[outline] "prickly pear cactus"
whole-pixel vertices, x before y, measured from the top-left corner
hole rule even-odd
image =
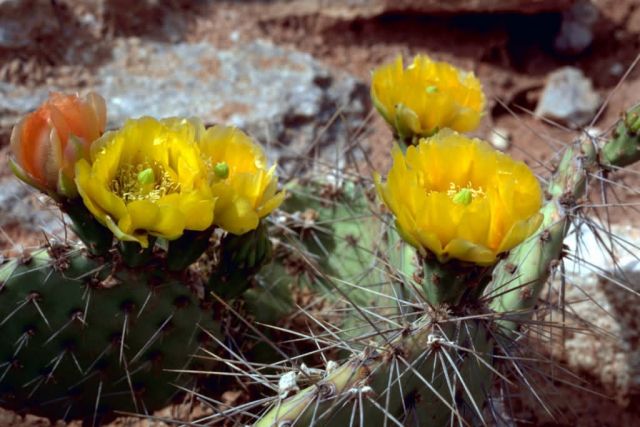
[[[202,345],[213,340],[229,358],[207,351],[216,360],[222,360],[249,395],[257,388],[261,400],[226,409],[211,417],[260,426],[319,425],[489,425],[501,416],[493,413],[497,381],[529,383],[514,357],[548,277],[563,262],[564,241],[594,176],[603,176],[640,159],[638,106],[626,113],[607,142],[584,137],[569,145],[544,187],[528,166],[463,133],[477,127],[486,101],[478,80],[471,74],[419,55],[407,69],[400,59],[373,72],[372,98],[397,139],[391,154],[393,165],[385,178],[375,173],[372,181],[340,171],[291,181],[278,193],[274,168],[267,168],[264,152],[239,130],[218,125],[208,129],[197,119],[131,119],[118,131],[104,133],[104,101],[94,94],[83,100],[54,97],[35,114],[18,123],[12,135],[12,166],[18,178],[51,196],[70,219],[82,245],[51,246],[0,265],[0,404],[54,418],[80,418],[95,423],[117,412],[148,413],[168,402],[176,392],[197,386],[191,373],[211,368],[198,353]],[[69,108],[91,125],[65,132],[47,117]],[[295,301],[307,321],[303,327],[288,315]],[[309,368],[302,360],[322,361],[323,369]],[[269,338],[288,334],[295,338],[272,343]],[[264,218],[281,206],[271,222]],[[234,321],[244,328],[229,328]],[[283,360],[272,363],[275,353]]]
[[[395,227],[361,227],[366,245],[336,250],[330,237],[323,247],[329,250],[312,250],[316,265],[337,265],[354,255],[372,270],[388,273],[362,286],[355,286],[350,268],[327,268],[333,275],[331,282],[361,291],[362,301],[387,300],[389,306],[353,302],[350,310],[343,310],[345,319],[323,323],[323,333],[307,333],[307,338],[329,355],[336,346],[349,354],[341,363],[325,360],[324,369],[311,370],[294,362],[292,371],[283,375],[277,385],[278,392],[265,409],[264,400],[254,406],[260,415],[256,426],[289,425],[491,425],[501,419],[503,396],[496,396],[496,384],[521,383],[518,387],[542,401],[530,384],[517,356],[523,332],[530,323],[543,288],[551,274],[560,266],[566,249],[563,245],[573,220],[579,216],[593,178],[640,160],[638,106],[625,113],[608,141],[600,141],[584,136],[567,147],[544,192],[537,189],[537,181],[524,167],[491,152],[466,137],[446,129],[432,134],[425,140],[406,123],[389,120],[400,140],[393,154],[394,164],[385,184],[378,178],[374,179],[382,201],[394,215]],[[490,196],[491,184],[481,180],[497,169],[503,196],[499,210],[491,211],[492,225],[483,230],[479,202]],[[334,210],[319,208],[312,217],[319,230],[322,223],[348,223],[345,229],[365,223],[358,213],[338,220]],[[469,181],[440,184],[438,180],[453,168],[446,159],[456,159],[461,165],[472,164]],[[398,235],[416,249],[415,257],[420,263],[391,262],[394,245],[398,245]],[[343,326],[359,322],[372,326],[362,334],[344,335]],[[469,163],[456,147],[474,145],[475,158]],[[496,234],[496,224],[503,220],[514,221],[506,234]],[[464,221],[454,227],[451,218],[459,218],[464,207],[469,207]],[[372,202],[368,211],[371,217],[385,218]],[[332,225],[326,235],[340,235],[339,228]],[[323,318],[311,312],[310,319],[319,324]],[[320,192],[311,190],[307,199],[312,199]],[[440,197],[438,203],[431,204],[430,197]],[[485,173],[474,175],[474,166]],[[358,205],[351,198],[347,206]],[[484,164],[491,155],[497,159]],[[353,269],[364,271],[361,264]],[[390,74],[383,78],[399,78]]]
[[[376,330],[360,316],[353,316],[351,310],[363,307],[374,312],[380,311],[390,315],[398,315],[397,311],[389,306],[394,298],[384,297],[391,295],[406,295],[412,293],[408,280],[417,268],[416,260],[410,247],[401,240],[396,232],[380,220],[375,195],[364,181],[344,178],[337,182],[332,175],[291,183],[287,188],[289,196],[283,205],[272,234],[277,243],[275,261],[291,276],[295,277],[298,288],[309,289],[320,294],[322,299],[336,309],[331,321],[337,324],[336,333],[345,338],[358,336]],[[407,275],[393,276],[391,272],[400,271],[400,266]]]
[[[4,315],[0,323],[1,397],[3,406],[50,417],[70,419],[108,413],[115,410],[141,413],[168,403],[177,390],[167,384],[192,387],[194,378],[178,372],[188,367],[196,370],[202,364],[197,357],[201,345],[210,340],[208,334],[218,334],[212,308],[203,304],[189,286],[189,279],[183,275],[170,275],[151,264],[142,269],[129,269],[112,260],[90,257],[81,248],[58,247],[36,252],[25,258],[13,260],[0,267],[0,296]]]
[[[76,95],[53,94],[41,107],[18,122],[11,136],[11,167],[18,178],[51,197],[68,217],[79,242],[70,242],[24,254],[0,266],[0,405],[14,410],[42,415],[52,420],[81,418],[95,425],[118,412],[148,414],[171,402],[171,398],[199,386],[195,374],[211,367],[217,345],[226,340],[231,316],[247,321],[231,306],[256,284],[255,275],[271,257],[271,244],[264,218],[280,205],[286,193],[278,192],[275,168],[267,168],[264,151],[240,130],[222,125],[207,128],[196,118],[172,118],[161,120],[148,117],[127,121],[122,128],[105,133],[106,113],[105,101],[95,93],[82,98]],[[239,351],[259,341],[254,338],[232,337]],[[284,315],[288,307],[285,300],[272,315]],[[199,351],[204,343],[211,343],[206,354]],[[277,321],[263,314],[262,320]]]

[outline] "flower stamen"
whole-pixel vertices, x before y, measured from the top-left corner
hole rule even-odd
[[[111,190],[127,202],[138,200],[144,200],[157,201],[168,194],[175,193],[180,191],[180,184],[175,182],[167,171],[165,171],[163,166],[157,162],[150,164],[147,162],[135,165],[127,164],[118,171],[116,178],[112,180],[111,186]]]

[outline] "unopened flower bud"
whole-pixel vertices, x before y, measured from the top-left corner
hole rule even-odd
[[[71,198],[78,194],[74,181],[74,167],[77,160],[88,157],[90,144],[104,133],[106,122],[106,108],[104,98],[94,93],[90,93],[84,98],[74,95],[53,94],[35,111],[26,116],[14,127],[11,137],[11,148],[13,156],[11,163],[14,173],[25,182],[53,196],[60,195]]]

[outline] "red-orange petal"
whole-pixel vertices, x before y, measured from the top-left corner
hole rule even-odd
[[[24,170],[38,181],[44,184],[44,172],[40,166],[39,162],[42,157],[42,144],[49,135],[50,129],[47,112],[44,108],[40,108],[26,117],[22,129],[21,140],[19,148],[20,150],[20,159]]]

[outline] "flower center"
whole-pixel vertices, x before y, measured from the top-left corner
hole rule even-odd
[[[134,165],[129,164],[120,168],[116,176],[111,183],[111,190],[126,202],[138,200],[144,200],[157,201],[166,195],[180,191],[180,184],[174,181],[170,174],[166,172],[163,166],[157,162],[146,162]]]
[[[216,164],[213,169],[216,176],[221,179],[226,179],[229,175],[229,167],[227,163],[223,161]]]
[[[479,197],[486,196],[481,186],[477,189],[472,186],[471,182],[469,182],[466,187],[460,187],[454,183],[450,183],[449,189],[446,194],[451,198],[454,203],[459,204],[466,206],[470,204],[474,200]]]
[[[425,91],[430,94],[433,94],[438,92],[438,87],[434,85],[430,85],[425,88]]]

